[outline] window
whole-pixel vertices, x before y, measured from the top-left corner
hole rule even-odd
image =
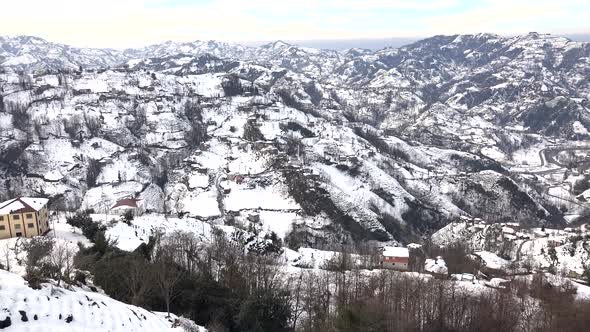
[[[4,225],[0,225],[0,231],[4,231],[5,230],[5,226]]]
[[[21,229],[21,225],[19,224],[15,224],[15,229]]]
[[[0,216],[0,221],[4,221],[4,216]]]
[[[28,223],[27,227],[30,228],[34,228],[34,223]]]
[[[28,213],[26,216],[27,219],[32,219],[33,218],[33,214],[32,213]]]
[[[16,236],[19,237],[23,236],[22,235],[22,233],[20,232],[16,232]]]
[[[13,220],[20,220],[20,215],[13,215]]]

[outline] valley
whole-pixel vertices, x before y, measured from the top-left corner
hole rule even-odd
[[[474,308],[469,314],[452,311],[454,315],[488,323],[480,316],[494,307],[502,321],[515,322],[508,330],[556,327],[560,320],[525,323],[550,311],[552,295],[572,301],[562,304],[581,314],[588,296],[588,233],[590,188],[590,120],[587,100],[590,95],[590,45],[547,34],[531,34],[507,37],[490,34],[435,36],[399,48],[332,50],[314,49],[278,42],[252,47],[213,41],[173,42],[126,50],[78,48],[28,36],[0,37],[0,202],[22,196],[49,198],[52,248],[39,262],[51,263],[56,249],[66,247],[68,267],[36,271],[28,239],[1,239],[3,276],[13,284],[0,290],[9,300],[0,303],[0,325],[8,318],[20,324],[18,310],[48,311],[45,305],[24,305],[16,293],[24,291],[29,299],[59,292],[58,302],[75,318],[98,314],[107,319],[93,328],[126,329],[124,322],[132,319],[135,330],[171,328],[182,323],[196,331],[223,327],[236,331],[266,314],[248,312],[262,298],[291,311],[288,329],[321,330],[339,320],[354,326],[355,319],[339,309],[373,306],[392,310],[380,313],[390,329],[424,328],[426,321],[390,316],[404,308],[412,289],[430,289],[418,296],[415,312],[442,317],[431,303],[444,303],[454,310],[454,292]],[[73,308],[84,292],[113,297],[112,304],[128,314],[116,317],[95,308],[80,312]],[[382,270],[381,252],[385,247],[409,247],[411,272]],[[162,277],[162,271],[177,271],[174,287],[163,287],[149,278]],[[393,302],[373,296],[391,290],[400,296]],[[516,307],[523,316],[513,317],[496,306]],[[113,208],[124,200],[138,204],[127,211]],[[155,311],[136,321],[137,313],[141,306]],[[136,276],[145,276],[154,290],[146,290]],[[64,320],[48,313],[47,322],[62,324]],[[459,320],[445,322],[458,328],[468,326]],[[35,273],[51,275],[42,282],[33,278]],[[161,312],[171,308],[176,317],[165,317]],[[125,280],[125,288],[110,278]]]

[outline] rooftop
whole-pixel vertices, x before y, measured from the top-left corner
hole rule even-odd
[[[4,215],[12,213],[32,212],[36,212],[40,210],[47,204],[49,200],[44,198],[20,197],[9,200],[0,203],[0,215]]]
[[[409,252],[408,248],[402,247],[384,247],[383,254],[384,256],[391,257],[409,257]]]
[[[128,198],[126,199],[122,199],[116,202],[116,204],[110,209],[121,208],[136,208],[138,207],[137,203],[139,200],[140,199],[132,198]]]

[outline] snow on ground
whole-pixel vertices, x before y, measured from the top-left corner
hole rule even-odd
[[[72,243],[81,243],[88,247],[91,243],[82,233],[81,230],[66,223],[66,218],[62,216],[58,218],[52,218],[50,221],[50,227],[51,229],[47,235],[47,236],[71,242]]]
[[[323,269],[329,261],[333,259],[340,253],[336,251],[328,251],[309,248],[300,248],[296,251],[287,248],[283,248],[284,250],[283,257],[285,264],[295,267],[317,269]],[[362,265],[363,256],[356,254],[351,254],[352,263],[358,266]]]
[[[479,251],[474,253],[476,255],[482,259],[485,264],[485,266],[492,269],[501,270],[507,269],[511,261],[508,261],[500,257],[493,253],[486,251]]]
[[[576,289],[576,293],[575,295],[576,299],[583,300],[590,300],[590,286],[583,285],[579,283],[572,280],[572,279],[559,276],[547,273],[543,273],[543,277],[545,281],[554,286],[563,286],[568,284]],[[531,274],[527,275],[519,276],[516,278],[525,279],[529,281],[529,282],[535,277]]]
[[[426,259],[425,262],[425,271],[436,274],[447,275],[448,273],[448,269],[446,263],[442,257],[437,257],[434,259]]]
[[[330,260],[335,257],[338,253],[334,251],[324,251],[316,249],[308,248],[300,248],[297,252],[290,250],[286,255],[288,260],[288,264],[295,266],[319,269],[323,266]]]
[[[139,307],[128,305],[110,298],[104,295],[80,290],[73,291],[45,284],[38,291],[27,286],[25,281],[16,274],[0,270],[0,319],[5,325],[10,317],[9,330],[14,331],[64,332],[93,331],[153,332],[168,331],[183,331],[179,328],[171,328],[171,323],[162,317]]]
[[[286,193],[282,191],[279,185],[264,187],[259,186],[253,189],[249,189],[242,185],[237,184],[233,182],[229,182],[229,187],[231,191],[224,199],[227,211],[237,211],[247,209],[283,210],[299,210],[300,206],[290,197]]]
[[[542,166],[542,162],[540,158],[540,151],[546,147],[543,145],[536,145],[530,147],[526,149],[520,149],[512,153],[512,158],[517,165],[540,166]]]
[[[582,135],[589,135],[589,133],[587,129],[582,123],[578,121],[574,121],[572,125],[574,133]]]
[[[468,227],[467,223],[460,222],[458,223],[451,223],[434,233],[431,237],[433,244],[443,247],[456,243],[458,241],[467,240],[466,235],[468,232]]]
[[[510,263],[515,263],[523,268],[537,270],[552,270],[556,273],[574,276],[580,276],[584,270],[584,264],[590,259],[590,255],[586,249],[584,237],[589,233],[582,228],[551,229],[531,228],[514,229],[518,226],[502,224],[495,225],[476,223],[472,225],[466,222],[456,222],[448,225],[433,234],[431,238],[434,244],[445,247],[460,243],[464,244],[483,260],[490,268],[503,270],[508,272]],[[514,259],[518,259],[517,263],[497,257],[501,249],[495,244],[498,240],[503,241],[508,251],[503,253]]]
[[[497,161],[502,161],[506,160],[506,158],[505,154],[500,151],[496,146],[491,146],[493,147],[486,147],[482,148],[480,152],[485,156],[486,156]]]
[[[280,238],[284,239],[287,234],[291,229],[292,224],[302,218],[298,214],[294,212],[272,211],[260,211],[260,221],[266,230],[272,231],[276,233]]]
[[[12,272],[22,276],[25,275],[27,253],[24,249],[24,244],[31,240],[27,238],[9,238],[0,240],[0,264]],[[80,229],[71,226],[66,223],[65,216],[58,218],[52,217],[50,221],[50,230],[46,236],[54,238],[55,242],[54,248],[57,246],[67,246],[72,253],[78,252],[78,242],[86,245],[90,245],[90,241],[82,235]]]
[[[207,188],[209,184],[209,176],[204,174],[194,173],[189,177],[188,183],[189,187],[190,188],[192,189],[197,188]]]
[[[213,217],[222,215],[218,207],[217,196],[217,191],[206,191],[200,193],[194,192],[190,192],[186,195],[182,201],[183,208],[182,211],[187,212],[189,216],[206,218]]]
[[[207,97],[213,97],[223,95],[223,90],[221,87],[221,77],[224,75],[218,74],[204,74],[202,75],[191,75],[186,78],[186,83],[191,83],[194,87],[197,94]]]
[[[19,56],[13,57],[8,60],[5,61],[1,64],[4,66],[10,66],[23,65],[30,64],[34,63],[38,61],[35,57],[30,54],[24,54]]]
[[[177,231],[184,231],[193,233],[203,239],[207,239],[211,237],[211,232],[212,226],[208,223],[189,218],[167,218],[163,215],[155,214],[150,214],[135,217],[131,225],[121,222],[117,222],[108,227],[106,234],[110,239],[118,241],[115,243],[120,249],[130,251],[134,250],[142,243],[148,243],[150,236],[158,232],[162,232],[168,234]],[[118,220],[120,216],[114,215],[109,215],[105,217],[105,215],[97,214],[91,216],[95,220],[108,223],[113,219]]]
[[[127,182],[123,182],[119,184],[107,184],[92,188],[85,193],[82,205],[82,209],[93,209],[96,211],[104,212],[106,208],[112,207],[116,201],[123,198],[127,198],[142,190],[144,186],[139,182],[129,181]]]
[[[237,153],[233,154],[235,160],[233,160],[228,163],[228,167],[231,173],[244,174],[256,174],[260,173],[264,171],[268,168],[268,160],[262,157],[258,157],[257,153],[252,152],[248,153]]]

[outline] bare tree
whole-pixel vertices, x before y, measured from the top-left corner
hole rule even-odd
[[[154,280],[160,294],[165,301],[167,313],[167,317],[170,317],[170,304],[173,299],[180,295],[181,291],[176,286],[182,278],[184,273],[182,268],[175,262],[174,258],[178,249],[174,244],[174,241],[167,242],[168,238],[165,238],[160,241],[160,245],[157,249],[153,262],[153,268]]]
[[[11,250],[8,242],[5,242],[2,249],[2,253],[4,257],[5,261],[5,269],[10,272],[11,268],[10,259],[10,254]]]
[[[56,241],[50,254],[49,259],[51,263],[56,269],[56,278],[58,282],[57,286],[60,286],[61,281],[69,281],[70,276],[73,270],[73,259],[75,255],[74,249],[65,241]]]
[[[152,291],[152,284],[149,279],[151,276],[149,269],[149,265],[141,259],[130,259],[125,263],[129,264],[127,268],[127,273],[122,280],[121,280],[128,290],[131,298],[131,304],[138,306],[142,304],[143,299]]]

